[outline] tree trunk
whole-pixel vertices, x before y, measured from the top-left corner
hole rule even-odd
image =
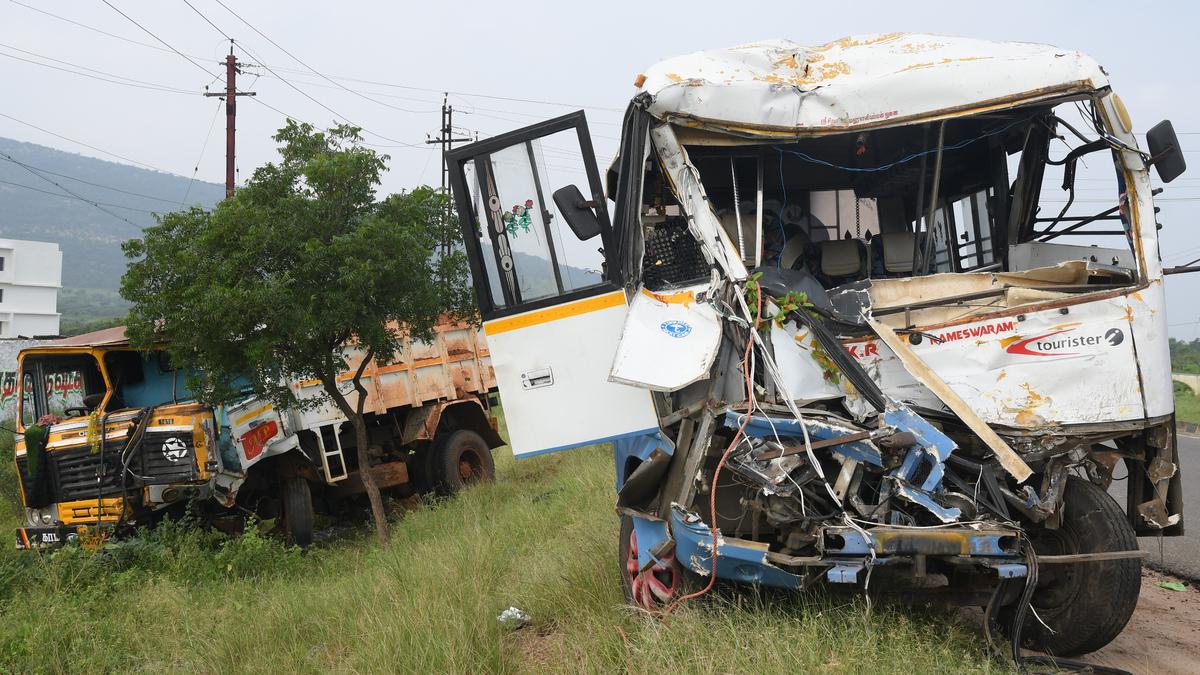
[[[323,387],[344,415],[348,418],[355,430],[357,460],[359,474],[370,504],[377,535],[381,544],[387,544],[390,537],[389,527],[384,510],[381,494],[370,470],[368,452],[369,440],[363,410],[367,393],[360,380],[366,366],[373,357],[373,353],[367,351],[354,376],[352,382],[358,394],[357,409],[351,408],[346,398],[336,386],[336,376],[321,378]]]

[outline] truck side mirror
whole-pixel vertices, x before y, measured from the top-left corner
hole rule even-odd
[[[1162,183],[1169,183],[1186,171],[1185,159],[1172,124],[1169,120],[1163,120],[1150,129],[1147,133],[1147,143],[1151,158],[1148,163],[1153,165]]]
[[[592,208],[595,204],[586,200],[578,187],[572,184],[556,190],[553,194],[553,201],[577,238],[582,241],[590,239],[601,233],[601,225]]]

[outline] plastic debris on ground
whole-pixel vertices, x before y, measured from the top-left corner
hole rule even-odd
[[[499,614],[497,620],[506,627],[513,630],[521,628],[531,623],[531,617],[524,610],[511,606]]]

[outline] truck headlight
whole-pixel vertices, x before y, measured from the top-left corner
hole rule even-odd
[[[50,525],[54,523],[56,514],[52,506],[51,508],[41,509],[34,508],[32,509],[27,509],[27,519],[31,526],[46,525]]]

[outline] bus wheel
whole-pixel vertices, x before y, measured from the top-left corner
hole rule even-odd
[[[657,561],[645,570],[639,570],[639,547],[631,516],[621,515],[618,555],[623,590],[627,603],[653,613],[661,611],[681,596],[688,594],[701,586],[696,575],[683,568],[676,559],[673,552],[659,556]]]
[[[1027,611],[1022,628],[1023,645],[1059,656],[1074,656],[1098,650],[1113,640],[1124,629],[1136,606],[1141,586],[1141,560],[1137,558],[1118,559],[1038,566],[1038,586],[1031,597],[1032,611]],[[1138,550],[1137,538],[1122,509],[1103,489],[1079,477],[1069,476],[1064,495],[1062,524],[1058,529],[1040,528],[1029,532],[1035,551],[1040,555],[1080,554]],[[1010,623],[1016,608],[1010,607],[1005,611]]]

